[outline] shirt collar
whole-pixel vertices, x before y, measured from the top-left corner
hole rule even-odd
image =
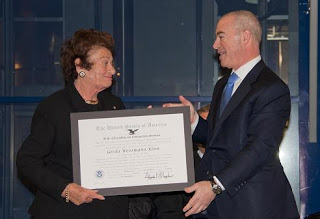
[[[236,73],[242,81],[246,76],[252,69],[261,59],[261,57],[259,54],[258,56],[248,62],[247,63],[243,65],[235,71],[234,68],[232,71]]]

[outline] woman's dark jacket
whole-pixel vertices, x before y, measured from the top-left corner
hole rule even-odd
[[[19,173],[23,180],[27,182],[36,188],[35,198],[28,212],[35,218],[55,219],[72,218],[79,219],[86,218],[97,219],[102,218],[106,219],[110,218],[124,219],[128,219],[128,198],[125,196],[105,197],[105,201],[94,200],[90,203],[77,206],[71,202],[67,203],[61,195],[67,184],[73,182],[71,136],[70,113],[75,112],[85,112],[124,109],[124,105],[121,99],[105,91],[100,92],[98,96],[99,103],[96,105],[90,105],[86,104],[76,89],[73,83],[69,83],[65,88],[51,95],[39,104],[32,118],[31,133],[24,142],[17,155],[17,165]]]

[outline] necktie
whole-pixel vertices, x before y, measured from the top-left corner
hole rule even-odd
[[[230,76],[226,85],[224,91],[222,95],[220,106],[220,117],[230,99],[231,98],[234,85],[235,81],[239,78],[237,74],[233,72]]]

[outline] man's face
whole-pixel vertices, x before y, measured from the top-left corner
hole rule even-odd
[[[218,22],[216,30],[216,39],[213,45],[213,48],[216,49],[219,55],[219,59],[222,67],[225,67],[231,69],[238,69],[241,65],[241,56],[244,51],[241,43],[241,39],[240,32],[236,29],[235,25],[234,16],[225,16]]]

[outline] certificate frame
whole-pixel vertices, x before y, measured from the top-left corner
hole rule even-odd
[[[183,127],[183,131],[184,145],[180,145],[176,147],[184,147],[185,154],[178,155],[180,156],[184,156],[186,164],[186,181],[184,182],[163,183],[152,185],[115,186],[103,188],[89,188],[99,190],[99,194],[106,196],[123,195],[164,192],[183,191],[185,187],[188,187],[195,183],[194,163],[193,154],[193,147],[191,135],[190,116],[190,111],[189,107],[169,107],[165,108],[137,109],[101,111],[73,113],[70,114],[71,126],[72,152],[73,174],[73,181],[82,186],[81,177],[80,149],[79,124],[81,120],[110,119],[115,118],[130,119],[141,116],[157,116],[175,114],[179,114],[183,116],[182,123],[179,127]],[[114,163],[110,168],[116,167],[118,163]]]

